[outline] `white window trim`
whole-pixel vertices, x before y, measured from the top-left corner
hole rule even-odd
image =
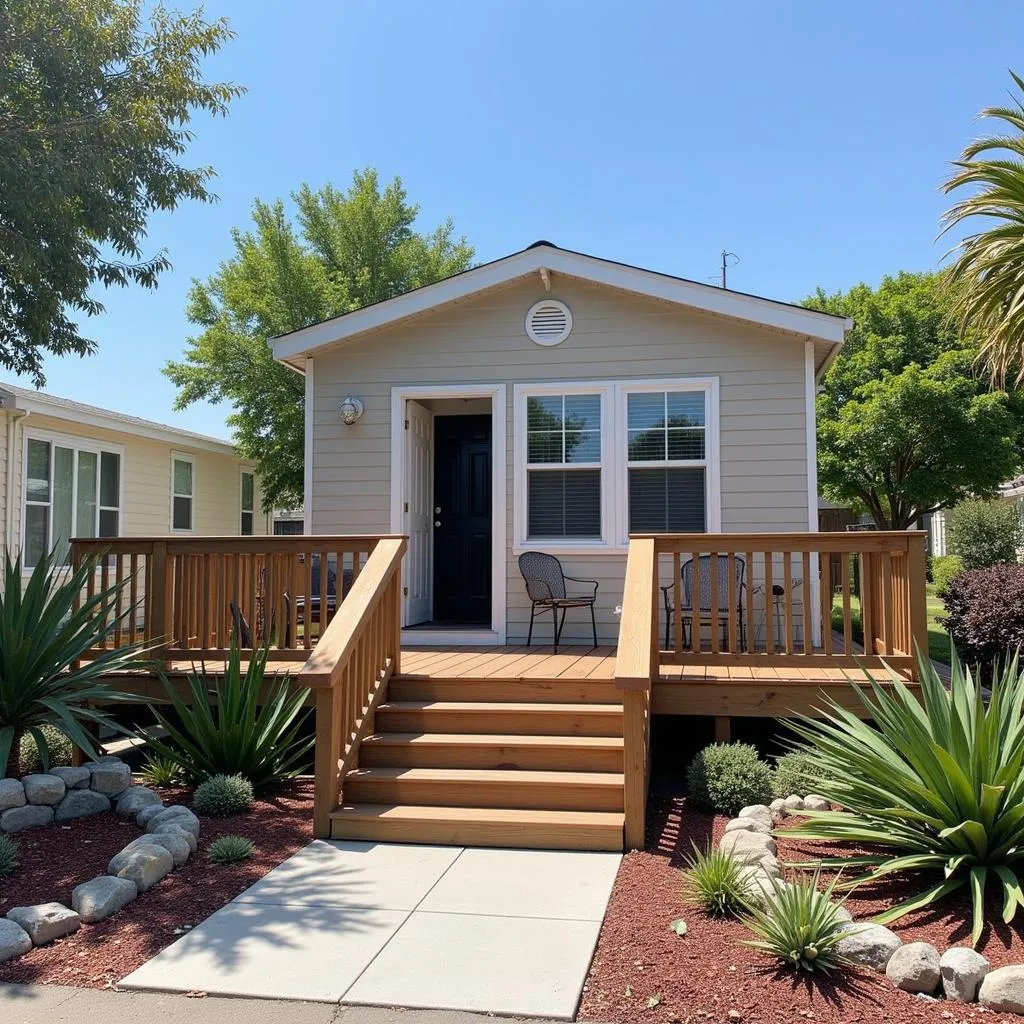
[[[49,505],[48,536],[52,551],[52,531],[53,497],[52,488],[53,458],[52,451],[53,445],[94,453],[99,456],[97,468],[97,533],[100,511],[110,510],[112,506],[102,506],[99,502],[99,490],[101,478],[101,455],[105,452],[119,457],[118,488],[118,536],[124,536],[124,503],[125,447],[119,444],[26,426],[23,430],[19,486],[21,490],[20,552],[25,552],[27,521],[27,506],[32,505]],[[50,502],[29,502],[27,495],[28,447],[30,439],[51,444],[50,486],[51,484]],[[72,494],[72,509],[77,510],[77,496],[78,480],[76,455]],[[23,576],[30,576],[34,567],[23,566]]]
[[[243,537],[242,530],[242,516],[247,512],[253,516],[253,527],[251,536],[255,534],[256,479],[255,470],[251,468],[240,467],[239,472],[239,518],[238,522],[239,530],[239,535]],[[243,479],[247,474],[253,477],[253,487],[252,498],[253,504],[252,509],[245,509],[242,503],[244,499],[244,492]],[[195,488],[194,473],[193,467],[193,492]]]
[[[170,532],[176,534],[190,534],[195,532],[196,508],[196,476],[195,457],[188,453],[172,451],[169,465],[170,479],[169,522]],[[188,462],[192,468],[191,480],[192,488],[190,511],[190,526],[186,528],[175,528],[174,523],[174,500],[176,496],[175,492],[174,469],[176,461]]]
[[[513,555],[534,549],[557,555],[588,554],[622,554],[628,547],[628,471],[626,397],[629,393],[665,391],[702,391],[706,392],[705,460],[650,463],[651,467],[692,465],[705,467],[706,533],[721,532],[720,419],[719,378],[709,377],[578,382],[553,382],[516,384],[514,390],[514,446]],[[601,513],[602,535],[600,540],[530,539],[527,535],[527,398],[538,395],[596,393],[602,396],[601,444],[602,450]]]

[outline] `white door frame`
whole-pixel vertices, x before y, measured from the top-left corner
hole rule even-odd
[[[390,528],[393,533],[405,533],[404,497],[406,470],[405,422],[405,400],[459,398],[489,398],[491,402],[492,545],[491,562],[492,583],[491,598],[491,630],[418,630],[403,633],[403,643],[426,643],[441,638],[450,643],[491,645],[506,643],[507,554],[508,550],[507,525],[506,417],[507,413],[505,384],[425,385],[394,385],[391,390],[391,431]]]

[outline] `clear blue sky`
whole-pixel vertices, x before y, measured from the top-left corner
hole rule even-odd
[[[945,200],[938,191],[950,161],[976,132],[979,108],[1006,100],[1010,66],[1024,71],[1024,5],[1009,0],[976,5],[948,0],[641,2],[482,0],[372,3],[365,0],[207,0],[207,15],[228,17],[238,37],[208,64],[210,74],[248,87],[226,120],[198,122],[189,161],[216,167],[216,206],[190,204],[152,220],[146,250],[166,249],[174,266],[154,292],[134,288],[104,293],[107,312],[84,325],[100,346],[94,358],[47,361],[48,391],[226,437],[225,408],[207,407],[172,413],[173,389],[159,371],[166,359],[180,357],[190,329],[183,312],[190,279],[208,275],[231,251],[229,229],[246,223],[252,199],[285,196],[302,182],[348,184],[353,168],[373,165],[386,177],[401,175],[427,229],[448,215],[476,247],[478,261],[493,259],[544,237],[560,245],[700,280],[714,277],[723,247],[742,257],[728,279],[732,287],[785,300],[798,300],[819,285],[833,291],[898,270],[934,268],[946,247],[934,241]]]

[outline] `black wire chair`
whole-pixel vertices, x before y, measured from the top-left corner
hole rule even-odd
[[[536,616],[550,610],[553,618],[553,642],[555,654],[558,649],[566,612],[570,608],[589,608],[592,622],[593,644],[597,646],[596,620],[594,609],[598,587],[598,581],[581,579],[565,575],[559,560],[551,555],[530,550],[519,557],[519,566],[531,603],[531,614],[527,644],[531,645],[534,620]],[[594,589],[590,595],[570,595],[566,587],[567,582],[589,585]]]
[[[694,614],[693,595],[693,558],[683,561],[680,569],[682,587],[681,618],[683,630],[683,647],[691,646],[687,637],[688,623],[692,635]],[[705,621],[714,626],[711,608],[711,555],[699,555],[700,604],[696,611],[698,619],[696,636],[700,640],[700,627]],[[723,632],[723,647],[728,650],[728,632],[729,610],[727,606],[729,581],[729,558],[725,555],[717,555],[717,574],[718,620]],[[745,559],[737,554],[733,559],[736,591],[736,609],[738,616],[740,649],[746,648],[743,591],[746,587],[745,572]],[[671,596],[675,585],[661,586],[666,616],[665,631],[665,648],[669,649],[671,624],[674,618],[675,607]]]

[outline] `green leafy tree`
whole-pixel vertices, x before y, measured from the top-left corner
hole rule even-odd
[[[977,351],[965,343],[949,317],[949,299],[939,275],[902,273],[884,278],[877,290],[862,284],[845,293],[828,296],[820,290],[805,305],[854,318],[855,327],[827,375],[818,398],[818,472],[821,491],[830,500],[867,511],[879,529],[907,529],[922,516],[972,496],[992,496],[1001,482],[1014,474],[1020,462],[1018,443],[1024,423],[1024,405],[1019,396],[990,390],[972,369]]]
[[[201,332],[189,339],[184,361],[168,363],[164,371],[179,389],[176,404],[179,409],[199,400],[230,402],[234,409],[227,419],[243,455],[259,463],[265,510],[301,504],[303,493],[304,385],[299,375],[273,360],[267,339],[385,299],[467,269],[474,253],[464,238],[455,238],[451,219],[424,235],[412,229],[418,213],[397,177],[382,192],[375,170],[356,171],[351,187],[344,193],[329,185],[315,191],[305,184],[291,196],[297,210],[297,226],[288,218],[283,201],[254,203],[252,230],[233,230],[234,253],[207,281],[194,281],[186,314]]]
[[[192,136],[188,126],[194,113],[226,114],[229,102],[243,90],[233,84],[205,82],[199,63],[233,36],[224,20],[206,23],[200,9],[186,15],[155,6],[144,25],[141,0],[6,0],[0,6],[0,364],[13,372],[31,374],[38,387],[45,383],[41,362],[45,353],[89,355],[96,343],[82,336],[72,314],[96,315],[104,309],[91,290],[96,286],[153,285],[170,263],[164,251],[145,258],[141,246],[150,212],[173,209],[184,199],[213,200],[206,186],[213,173],[210,167],[187,168],[179,162]]]

